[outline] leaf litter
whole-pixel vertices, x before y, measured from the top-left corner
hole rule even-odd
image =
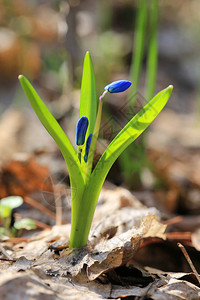
[[[25,299],[77,299],[117,299],[131,296],[155,299],[198,299],[200,295],[200,289],[194,279],[189,281],[184,272],[179,276],[175,273],[169,274],[163,271],[151,270],[146,270],[134,263],[135,255],[145,240],[156,238],[163,241],[167,238],[165,232],[167,225],[160,223],[160,212],[154,208],[145,208],[136,201],[137,208],[129,206],[120,208],[122,195],[130,198],[126,203],[130,203],[131,195],[124,189],[117,189],[108,191],[108,189],[102,191],[96,215],[98,219],[94,222],[88,246],[78,249],[68,250],[66,243],[69,239],[70,231],[70,225],[55,226],[50,230],[45,230],[32,236],[28,243],[24,242],[14,245],[4,242],[3,244],[11,257],[17,261],[13,262],[0,262],[0,293],[7,300],[14,294]],[[98,217],[102,208],[101,201],[105,201],[105,194],[116,197],[118,203],[113,211],[99,222]],[[15,285],[15,290],[11,291]]]
[[[148,208],[139,201],[127,189],[117,188],[106,183],[101,193],[97,207],[88,246],[83,248],[70,251],[67,249],[70,233],[70,225],[54,226],[40,232],[33,233],[25,237],[1,241],[1,245],[8,255],[13,260],[9,260],[2,252],[0,256],[0,294],[3,299],[12,300],[14,294],[16,299],[117,299],[121,298],[146,299],[200,299],[200,289],[197,281],[193,274],[188,272],[188,268],[179,266],[181,271],[170,272],[166,267],[167,263],[170,269],[172,264],[177,260],[177,264],[185,260],[175,243],[180,240],[198,253],[199,249],[199,232],[173,232],[177,228],[185,231],[192,222],[197,229],[197,216],[184,216],[180,222],[167,226],[167,222],[160,222],[164,215],[154,207]],[[16,179],[9,188],[12,192],[20,187],[22,195],[31,200],[31,194],[36,189],[40,190],[41,180],[48,184],[44,179],[49,177],[48,169],[40,166],[28,158],[24,161],[15,160],[9,164],[4,164],[4,169],[9,170],[19,182],[26,172],[35,172],[35,186],[26,186],[25,190],[23,184],[15,185]],[[183,180],[178,176],[172,177],[171,175],[183,174],[182,161],[174,163],[181,152],[177,151],[168,159],[168,165],[165,171],[157,166],[159,174],[164,175],[163,180],[172,192],[167,194],[167,203],[171,205],[169,211],[175,214],[178,201],[178,197],[186,191]],[[194,189],[198,189],[197,177],[192,176],[192,165],[190,171],[187,171],[187,180]],[[184,164],[188,166],[190,154],[186,151],[182,158]],[[158,266],[153,265],[151,261],[155,261],[159,258]],[[155,149],[151,148],[150,156],[155,154]],[[46,187],[51,193],[52,189],[51,184]],[[163,249],[169,253],[166,257]],[[1,192],[6,190],[4,185]],[[19,171],[15,172],[15,165]],[[158,162],[162,161],[162,157]]]

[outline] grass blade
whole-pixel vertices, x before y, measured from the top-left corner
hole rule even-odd
[[[144,48],[146,31],[147,19],[147,0],[139,0],[138,3],[138,14],[136,22],[136,27],[135,34],[136,36],[134,40],[134,46],[132,60],[130,73],[130,77],[133,84],[130,89],[128,100],[133,105],[136,101],[137,99],[136,94],[138,90],[139,84],[139,80],[142,67],[142,62],[144,54]]]
[[[147,60],[147,84],[146,88],[147,92],[147,100],[149,100],[153,97],[155,90],[156,79],[157,69],[157,55],[158,57],[157,51],[158,53],[157,44],[157,38],[158,18],[158,0],[152,0],[150,3],[150,29],[149,48]]]

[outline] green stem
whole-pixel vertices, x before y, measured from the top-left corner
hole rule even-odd
[[[87,202],[89,202],[89,199],[86,199],[82,196],[78,210],[78,213],[75,217],[72,213],[71,229],[70,240],[70,244],[69,249],[75,248],[79,248],[87,245],[88,238],[90,227],[92,220],[88,215],[88,207]],[[72,212],[73,212],[73,206],[72,208]]]
[[[78,158],[81,164],[81,156],[82,150],[80,146],[78,148]]]
[[[158,0],[152,0],[150,4],[151,4],[150,11],[150,29],[149,48],[147,62],[147,83],[146,88],[147,94],[147,98],[148,102],[153,96],[155,91],[156,78],[157,70],[157,61],[158,57],[157,53],[158,51],[157,42],[157,38],[158,18]]]
[[[77,236],[77,232],[79,228],[79,215],[81,207],[82,197],[83,199],[83,194],[85,189],[85,185],[79,185],[78,187],[73,185],[71,185],[71,224],[70,243],[69,247],[70,249],[78,247],[76,245],[78,242],[79,244],[79,236]],[[85,215],[85,218],[87,218],[87,215]],[[84,228],[84,223],[82,225]]]
[[[99,133],[100,126],[101,120],[102,111],[103,103],[103,98],[107,92],[108,91],[104,91],[104,92],[101,97],[100,95],[99,102],[99,104],[97,116],[95,125],[94,130],[94,132],[92,138],[89,152],[87,164],[86,168],[85,173],[86,182],[88,182],[90,174],[91,174],[92,167],[93,163],[93,160],[96,144]]]
[[[136,23],[136,27],[135,34],[136,36],[134,40],[134,46],[132,58],[131,68],[130,73],[130,77],[133,83],[129,91],[129,95],[128,99],[130,102],[131,106],[135,103],[137,99],[136,94],[138,90],[139,84],[140,75],[142,67],[142,62],[144,54],[144,47],[146,30],[147,18],[147,0],[139,0],[138,3],[138,13]]]
[[[142,63],[144,55],[144,47],[146,36],[147,14],[147,0],[138,0],[138,6],[136,24],[134,40],[134,44],[132,56],[132,60],[130,72],[130,77],[133,84],[129,91],[128,99],[128,103],[129,107],[133,107],[136,103],[137,99],[137,93],[139,88],[139,84],[140,76],[142,68]],[[135,166],[134,159],[134,146],[130,145],[119,158],[120,167],[123,172],[124,179],[126,183],[131,182],[131,177],[134,171]]]
[[[94,213],[96,205],[100,191],[94,191],[94,193],[91,192],[92,188],[88,184],[92,168],[94,153],[99,132],[101,120],[102,111],[103,103],[103,97],[106,95],[107,91],[103,91],[105,92],[100,96],[99,100],[99,104],[97,116],[92,139],[89,152],[88,159],[85,176],[86,182],[83,188],[77,196],[76,193],[72,193],[72,204],[71,221],[71,225],[70,244],[69,249],[82,247],[86,245],[87,243],[89,233]]]
[[[103,182],[99,182],[96,180],[92,180],[91,182],[91,176],[83,192],[82,197],[80,202],[79,200],[79,206],[77,210],[76,219],[74,219],[74,222],[71,222],[73,230],[71,230],[70,240],[70,244],[69,249],[75,248],[79,248],[87,245],[88,238],[95,210],[100,192]],[[74,217],[72,213],[72,215],[72,220]]]

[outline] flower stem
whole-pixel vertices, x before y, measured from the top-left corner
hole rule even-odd
[[[91,173],[93,161],[94,153],[98,136],[99,134],[100,125],[101,121],[102,109],[103,105],[103,101],[102,101],[104,96],[106,95],[107,91],[104,91],[102,95],[99,98],[99,104],[97,116],[93,134],[90,147],[88,158],[87,165],[85,173],[86,182],[88,182],[89,178],[89,176]]]
[[[82,150],[80,146],[79,145],[78,152],[78,158],[81,164],[81,156]]]

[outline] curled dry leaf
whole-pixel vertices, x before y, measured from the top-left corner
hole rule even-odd
[[[54,265],[58,269],[60,270],[60,274],[70,275],[73,277],[75,277],[80,273],[82,269],[86,267],[88,279],[93,280],[99,277],[103,273],[109,270],[120,266],[126,263],[132,259],[141,242],[144,237],[156,237],[165,238],[164,232],[166,228],[166,225],[161,224],[154,215],[148,215],[141,219],[140,225],[118,235],[116,235],[109,239],[102,238],[97,244],[93,245],[91,243],[91,249],[88,247],[84,247],[79,249],[75,249],[71,251],[63,251],[63,252],[58,260]],[[153,229],[151,232],[151,224]]]
[[[139,227],[134,228],[127,231],[106,241],[98,243],[95,248],[99,253],[100,259],[92,264],[91,267],[87,266],[88,277],[91,281],[95,279],[101,274],[108,270],[125,264],[133,258],[134,254],[137,250],[142,240],[146,237],[157,237],[165,239],[164,233],[166,228],[166,225],[161,224],[154,215],[146,215],[141,221]]]
[[[103,238],[111,238],[115,227],[116,233],[114,233],[120,235],[118,234],[125,232],[130,229],[134,227],[139,227],[142,218],[148,215],[148,214],[157,216],[159,219],[160,215],[159,211],[154,208],[144,208],[136,209],[129,207],[125,207],[121,209],[114,211],[110,214],[104,214],[104,216],[99,223],[97,223],[93,230],[91,232],[90,236],[90,240],[93,245]]]

